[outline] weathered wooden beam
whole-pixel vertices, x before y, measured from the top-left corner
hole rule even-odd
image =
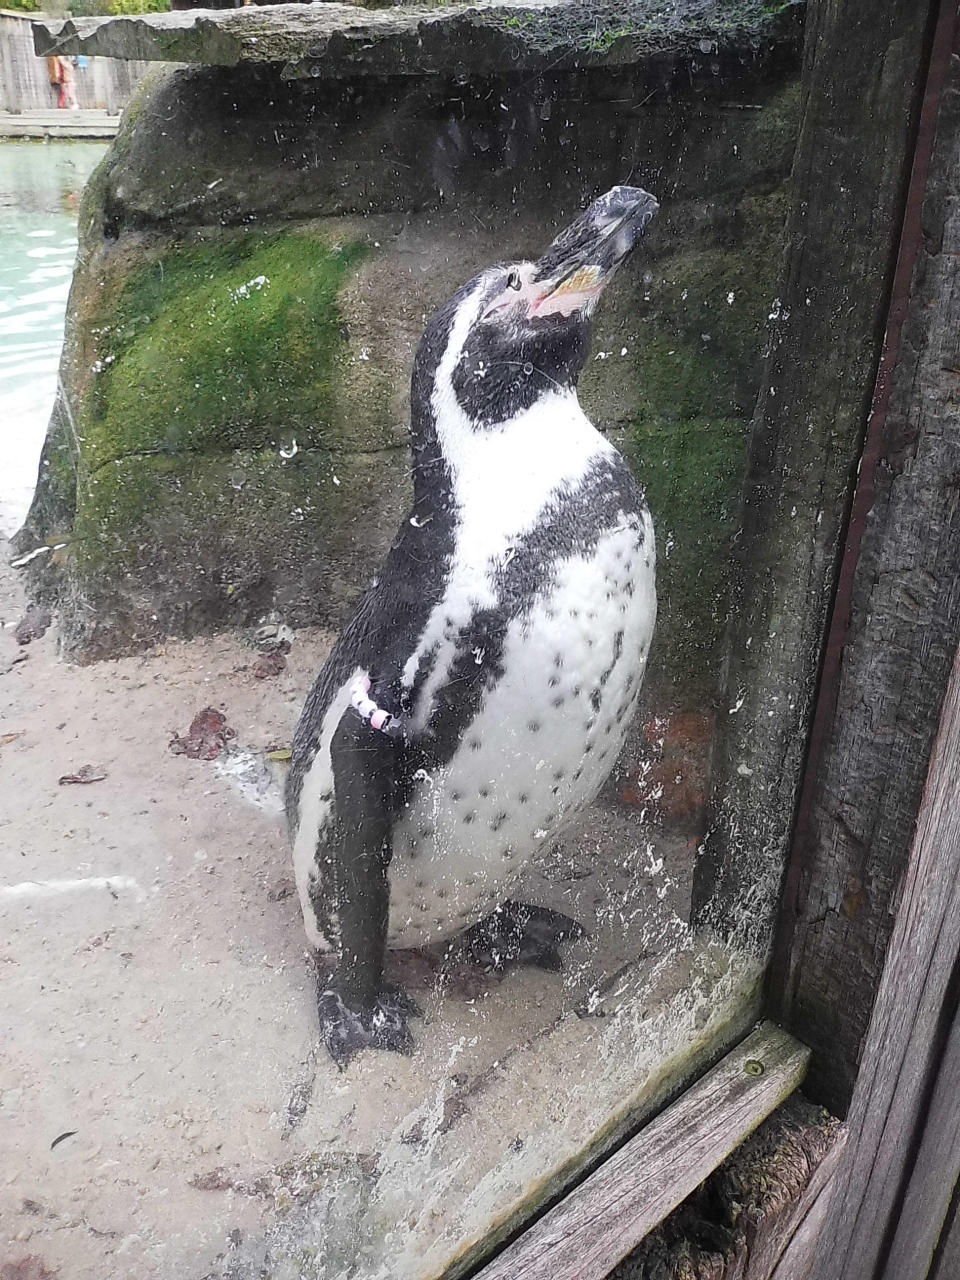
[[[807,1277],[830,1206],[834,1179],[842,1162],[849,1131],[843,1127],[833,1147],[816,1171],[805,1198],[803,1215],[798,1218],[792,1237],[785,1242],[783,1250],[773,1269],[765,1280],[803,1280]]]
[[[915,1141],[926,1125],[930,1136],[916,1166],[919,1196],[937,1169],[927,1163],[948,1155],[938,1174],[952,1189],[956,1176],[956,1097],[952,1049],[943,1058],[943,1013],[955,1014],[957,974],[960,970],[960,649],[950,679],[904,887],[849,1116],[850,1139],[835,1178],[828,1217],[806,1276],[814,1280],[875,1280],[898,1226],[902,1258],[909,1257],[911,1240],[919,1241],[922,1252],[944,1221],[942,1199],[908,1215],[908,1181],[914,1170]],[[884,1280],[905,1280],[925,1272],[887,1271]],[[940,1069],[945,1093],[935,1087]]]
[[[715,757],[713,819],[695,874],[694,918],[701,927],[723,934],[741,931],[746,911],[757,922],[755,943],[760,951],[768,947],[798,798],[826,625],[837,577],[838,558],[880,355],[927,60],[932,2],[913,0],[815,0],[808,7],[803,77],[803,104],[779,292],[771,307],[771,341],[752,431],[730,610],[729,665]],[[870,1001],[874,992],[856,989],[833,996],[848,1014],[851,1000]]]
[[[608,1280],[769,1280],[782,1254],[806,1220],[828,1180],[843,1141],[840,1123],[822,1108],[810,1102],[798,1091],[765,1120],[696,1191],[656,1227],[611,1275]]]
[[[938,1247],[938,1254],[928,1280],[953,1280],[960,1275],[960,1190],[955,1194],[951,1212],[950,1223]]]
[[[678,1100],[642,1130],[477,1275],[482,1280],[602,1280],[648,1232],[695,1189],[802,1081],[809,1055],[805,1046],[769,1023],[751,1035]]]
[[[960,1017],[955,1016],[924,1127],[923,1136],[900,1213],[897,1229],[882,1275],[882,1280],[926,1280],[931,1270],[944,1225],[947,1221],[960,1179]],[[959,825],[952,833],[954,842],[960,841]]]
[[[956,215],[956,193],[960,187],[960,81],[956,0],[943,0],[932,51],[885,348],[848,533],[783,907],[783,922],[772,987],[776,1014],[815,1050],[808,1088],[813,1096],[841,1114],[848,1104],[893,922],[895,894],[903,874],[953,655],[960,636],[960,510],[955,482],[960,466],[960,431],[957,418],[960,362],[960,223]]]

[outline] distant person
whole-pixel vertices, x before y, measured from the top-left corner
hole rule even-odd
[[[55,55],[47,57],[48,78],[56,100],[59,106],[61,93],[61,81],[62,73],[60,56]]]
[[[61,57],[57,59],[60,64],[60,95],[58,105],[60,109],[78,109],[78,103],[76,97],[76,82],[74,59],[67,57]]]

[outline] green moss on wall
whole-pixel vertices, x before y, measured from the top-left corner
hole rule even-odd
[[[628,447],[635,470],[645,486],[657,529],[659,615],[655,664],[664,678],[707,691],[715,678],[718,646],[726,622],[725,605],[732,536],[737,518],[750,419],[759,381],[765,326],[773,296],[780,257],[785,201],[783,189],[743,197],[719,243],[679,251],[659,262],[647,296],[645,338],[637,355],[638,410]]]
[[[80,483],[75,523],[67,550],[78,599],[95,598],[99,606],[85,619],[86,656],[106,656],[171,633],[190,636],[214,626],[245,625],[270,608],[279,608],[294,626],[315,619],[318,598],[334,612],[348,609],[368,581],[366,562],[370,549],[387,546],[409,496],[406,472],[398,473],[389,454],[334,454],[318,448],[285,459],[274,448],[189,456],[134,456],[110,462]],[[357,503],[356,494],[378,493],[375,511]]]
[[[358,242],[337,247],[306,235],[286,233],[273,236],[253,235],[178,248],[132,273],[96,336],[99,355],[92,392],[86,399],[83,423],[85,469],[88,474],[117,458],[139,453],[204,453],[292,444],[305,448],[330,445],[338,362],[344,343],[336,297],[343,278],[366,252]]]

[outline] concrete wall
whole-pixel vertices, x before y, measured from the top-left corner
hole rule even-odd
[[[0,10],[0,111],[17,113],[35,110],[48,110],[57,106],[58,92],[49,83],[46,60],[34,55],[31,16]],[[76,72],[76,89],[78,105],[82,108],[100,108],[116,114],[121,111],[144,74],[148,64],[103,58],[88,58],[86,68]]]

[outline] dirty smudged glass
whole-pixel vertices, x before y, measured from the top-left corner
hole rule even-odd
[[[592,24],[575,59],[533,58],[530,41],[551,38],[520,14],[499,28],[496,56],[452,48],[449,74],[419,65],[406,35],[372,35],[355,64],[315,50],[223,67],[202,47],[191,69],[163,69],[143,90],[85,196],[59,397],[44,450],[37,496],[15,545],[33,595],[58,602],[60,663],[51,633],[10,649],[16,683],[5,755],[19,797],[4,909],[17,945],[17,1161],[59,1214],[81,1186],[97,1235],[32,1223],[39,1253],[99,1275],[109,1250],[136,1256],[140,1275],[247,1275],[263,1261],[272,1276],[430,1277],[458,1273],[741,1034],[755,1019],[781,867],[760,857],[752,893],[717,930],[690,925],[692,878],[707,827],[731,562],[752,414],[775,292],[797,105],[797,40],[772,25],[655,57],[629,33]],[[363,1050],[341,1072],[317,1046],[314,962],[306,947],[280,798],[295,721],[317,671],[409,509],[409,376],[426,319],[475,273],[502,259],[533,259],[599,193],[628,180],[657,194],[660,217],[603,297],[579,394],[585,413],[619,449],[644,488],[656,531],[659,614],[638,710],[621,756],[593,806],[524,868],[508,895],[574,917],[586,935],[561,945],[562,971],[451,962],[437,946],[393,953],[387,971],[419,1004],[410,1056]]]

